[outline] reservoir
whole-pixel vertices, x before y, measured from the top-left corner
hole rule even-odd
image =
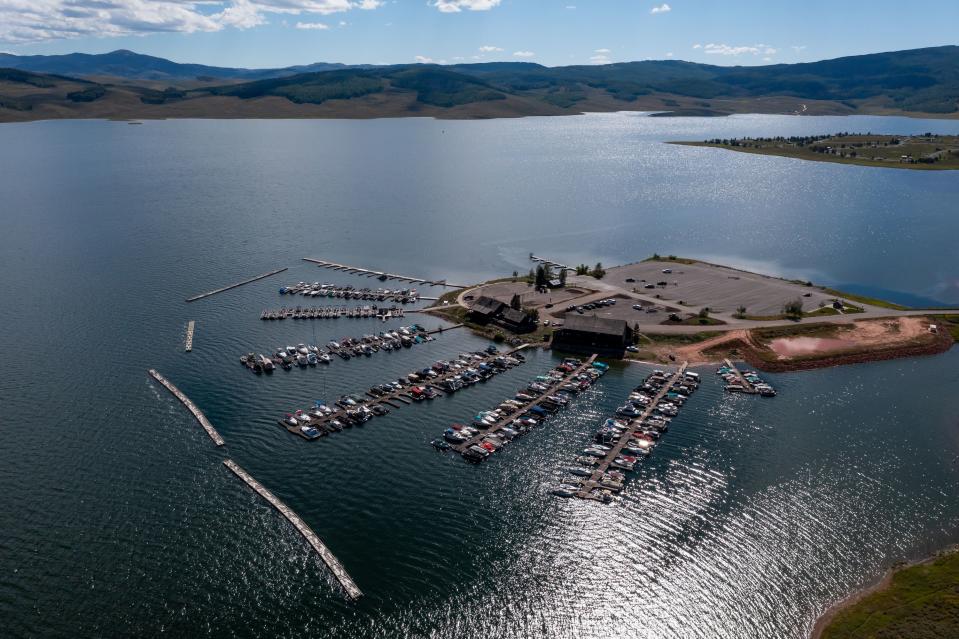
[[[0,420],[0,616],[7,636],[247,636],[384,637],[610,637],[610,628],[630,637],[803,638],[826,606],[879,576],[894,562],[924,556],[959,539],[959,353],[798,373],[764,375],[779,392],[773,399],[726,394],[711,368],[652,456],[613,505],[558,499],[549,494],[586,440],[652,367],[618,365],[548,425],[475,467],[428,445],[448,425],[492,407],[559,361],[549,352],[529,351],[527,363],[456,395],[398,409],[361,427],[309,443],[276,426],[277,417],[489,344],[462,329],[437,334],[434,342],[365,359],[256,377],[238,363],[242,353],[301,342],[318,344],[418,321],[433,330],[440,320],[413,314],[387,323],[363,319],[259,321],[261,310],[284,304],[277,288],[303,280],[376,287],[379,281],[317,267],[303,257],[463,283],[529,270],[529,251],[571,264],[615,264],[671,252],[911,302],[959,303],[958,220],[959,174],[844,166],[661,144],[673,140],[851,131],[958,133],[959,122],[900,118],[751,116],[675,119],[623,114],[465,122],[424,120],[290,121],[40,122],[0,126],[0,271],[3,416]],[[325,567],[290,524],[223,468],[229,456],[296,512],[336,555],[365,596],[353,605],[344,600]],[[147,375],[160,370],[200,408],[227,444],[217,449],[180,402]],[[285,267],[288,271],[187,304],[185,298]],[[184,328],[193,319],[200,331],[191,353],[183,350]],[[445,289],[420,284],[420,294],[434,297]]]

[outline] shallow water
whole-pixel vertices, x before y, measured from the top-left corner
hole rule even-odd
[[[386,380],[487,343],[457,330],[431,344],[313,369],[255,377],[236,361],[242,353],[381,330],[382,323],[362,320],[259,321],[260,310],[283,304],[276,288],[302,279],[379,285],[300,262],[307,256],[453,281],[527,270],[529,250],[567,263],[636,260],[654,251],[692,255],[781,274],[956,302],[954,251],[957,175],[838,166],[664,145],[658,140],[837,130],[957,131],[959,123],[895,119],[741,117],[679,120],[616,115],[486,122],[382,121],[149,122],[137,127],[105,122],[53,122],[0,126],[2,349],[0,467],[0,618],[7,636],[170,636],[489,637],[803,637],[820,611],[892,564],[958,541],[959,350],[934,357],[768,376],[780,393],[773,399],[726,395],[712,371],[619,501],[608,506],[549,496],[582,445],[649,369],[618,366],[559,418],[476,467],[433,451],[427,443],[448,425],[493,406],[556,362],[547,352],[486,384],[312,443],[293,437],[274,423],[285,412]],[[297,511],[328,544],[367,595],[355,606],[347,604],[295,531],[221,465],[229,455]],[[145,375],[154,366],[201,406],[228,443],[217,450],[180,404]],[[183,298],[284,265],[290,272],[188,305]],[[181,350],[187,320],[198,321],[193,354]]]

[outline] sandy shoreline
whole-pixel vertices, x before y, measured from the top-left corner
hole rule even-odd
[[[842,611],[849,607],[854,605],[870,595],[886,588],[890,585],[895,574],[905,569],[933,562],[944,555],[959,552],[959,545],[948,547],[930,556],[917,560],[894,565],[876,582],[849,595],[843,599],[833,604],[823,613],[818,618],[808,639],[821,639],[823,633],[833,619]]]

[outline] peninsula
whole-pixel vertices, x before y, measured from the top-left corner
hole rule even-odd
[[[949,349],[959,337],[959,309],[915,309],[873,298],[845,293],[799,280],[787,280],[687,258],[656,255],[639,262],[607,268],[582,265],[575,267],[531,255],[537,265],[527,274],[502,278],[445,293],[427,312],[468,327],[496,341],[549,343],[559,351],[576,346],[577,339],[589,351],[602,344],[605,355],[668,364],[675,361],[717,363],[728,357],[747,361],[753,367],[769,371],[802,370],[871,361],[935,354]]]
[[[779,156],[814,161],[921,170],[959,170],[959,135],[939,135],[928,132],[920,135],[907,136],[864,133],[837,133],[832,135],[722,139],[715,138],[699,142],[673,142],[676,144],[716,148],[748,153]]]

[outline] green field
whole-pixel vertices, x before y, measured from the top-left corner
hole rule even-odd
[[[930,562],[905,568],[895,573],[888,586],[866,596],[852,605],[839,611],[821,633],[822,639],[940,639],[959,636],[959,553],[951,552]]]

